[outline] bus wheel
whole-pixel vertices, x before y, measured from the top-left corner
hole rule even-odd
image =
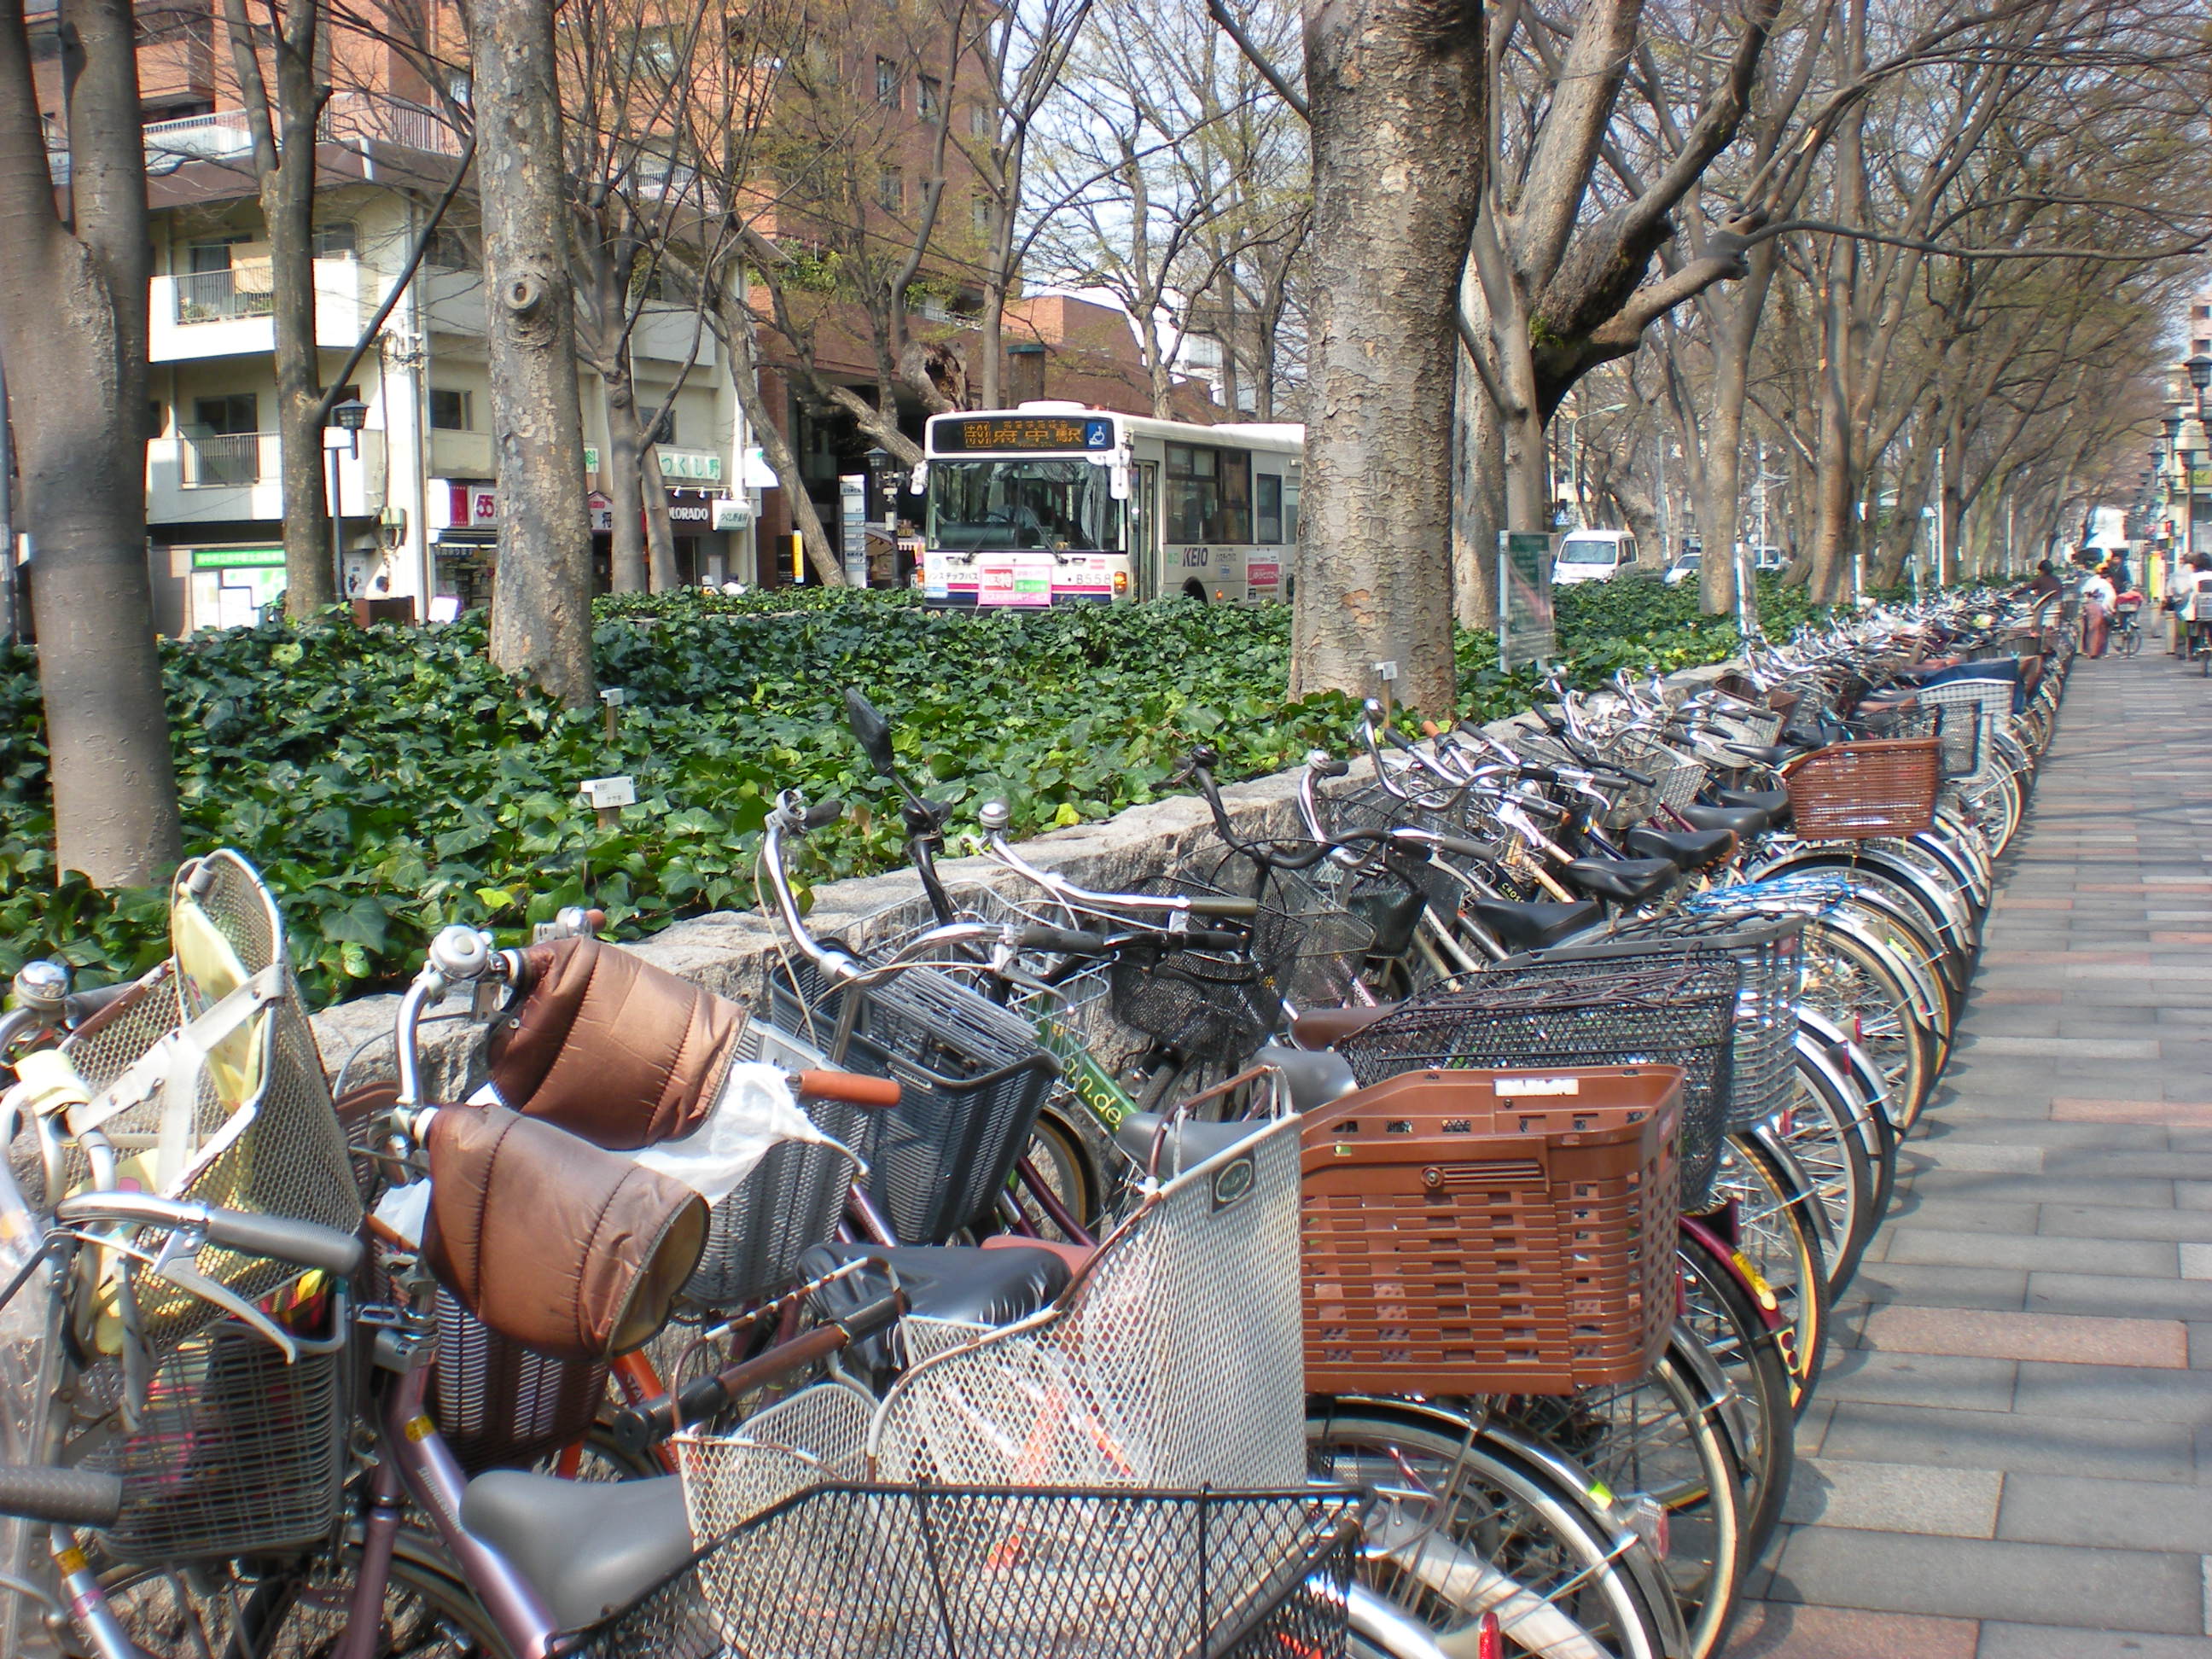
[[[1194,577],[1186,580],[1182,590],[1183,596],[1201,604],[1209,603],[1209,596],[1205,585]]]

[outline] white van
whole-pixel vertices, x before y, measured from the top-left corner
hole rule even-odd
[[[1559,542],[1553,574],[1553,586],[1611,580],[1619,575],[1634,573],[1638,568],[1638,544],[1632,533],[1620,531],[1585,529],[1571,532]]]

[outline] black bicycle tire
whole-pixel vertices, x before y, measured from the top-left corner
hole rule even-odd
[[[1748,1484],[1744,1531],[1747,1558],[1754,1561],[1763,1553],[1779,1521],[1795,1468],[1796,1387],[1778,1342],[1732,1263],[1714,1259],[1713,1248],[1699,1235],[1685,1231],[1677,1246],[1682,1271],[1695,1282],[1685,1289],[1686,1307],[1694,1330],[1710,1323],[1714,1334],[1706,1339],[1707,1349],[1758,1416],[1759,1443],[1747,1449],[1747,1463],[1756,1463],[1756,1480]]]

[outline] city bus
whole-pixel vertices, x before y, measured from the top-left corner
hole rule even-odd
[[[1031,402],[1007,410],[938,415],[927,422],[922,482],[927,500],[923,572],[925,604],[951,608],[1122,603],[1178,594],[1207,602],[1257,603],[1287,599],[1293,578],[1304,434],[1299,425],[1255,423],[1205,426],[1112,413],[1069,403]]]

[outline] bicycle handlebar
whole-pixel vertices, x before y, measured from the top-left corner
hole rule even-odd
[[[55,1209],[57,1221],[77,1226],[108,1222],[199,1231],[210,1243],[344,1278],[353,1276],[360,1266],[363,1248],[358,1237],[313,1222],[165,1199],[143,1193],[94,1190],[63,1199]]]
[[[120,1475],[87,1468],[27,1464],[0,1464],[0,1514],[58,1526],[110,1527],[120,1517],[124,1502],[124,1486]]]

